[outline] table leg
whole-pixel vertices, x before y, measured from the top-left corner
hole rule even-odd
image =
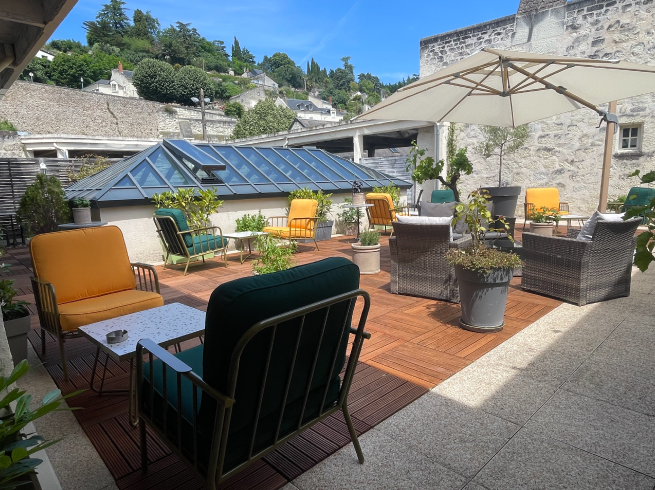
[[[129,390],[128,413],[129,419],[132,425],[136,427],[139,423],[138,410],[138,404],[136,386],[136,371],[134,363],[134,359],[130,359],[129,384]]]
[[[100,348],[97,348],[93,367],[90,382],[90,389],[96,393],[100,395],[105,394],[124,394],[130,391],[125,389],[120,389],[104,390],[104,383],[106,375],[107,365],[109,361],[109,355],[105,353],[106,358],[103,367],[103,374],[101,379],[101,383],[99,389],[95,387],[95,383],[94,382],[100,355]],[[130,360],[131,365],[133,360]]]

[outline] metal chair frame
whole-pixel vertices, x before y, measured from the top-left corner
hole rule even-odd
[[[31,281],[41,328],[42,355],[46,355],[46,331],[50,333],[57,338],[63,367],[64,380],[69,381],[64,342],[68,339],[81,336],[78,330],[72,331],[66,331],[62,330],[55,289],[52,283],[46,282],[32,276]],[[155,292],[160,294],[160,287],[156,270],[151,265],[140,263],[130,263],[131,267],[136,279],[136,290]]]
[[[137,345],[137,393],[138,401],[148,397],[149,402],[148,409],[139,401],[140,435],[142,469],[147,472],[148,459],[147,455],[146,424],[213,490],[223,481],[244,469],[304,430],[328,417],[339,410],[343,412],[360,465],[365,461],[347,406],[347,399],[364,340],[370,338],[370,334],[364,331],[365,324],[370,307],[370,297],[366,291],[359,289],[354,291],[330,298],[262,321],[252,326],[242,335],[233,352],[228,376],[227,393],[223,394],[208,385],[190,367],[167,351],[148,339],[141,340]],[[247,460],[228,471],[223,472],[233,404],[237,402],[235,397],[242,353],[252,339],[262,332],[272,328],[270,344],[256,409],[256,418],[251,434]],[[338,399],[334,406],[324,409],[330,381],[327,381],[318,416],[312,420],[302,423],[312,383],[331,306],[341,303],[350,302],[344,316],[339,339],[343,339],[347,329],[354,337]],[[291,363],[273,444],[253,454],[257,431],[277,328],[298,326],[298,322],[289,322],[295,319],[300,319],[294,350],[290,351]],[[321,310],[325,310],[322,329],[314,356],[308,382],[304,390],[303,404],[296,428],[292,433],[280,437],[280,431],[292,378],[306,315]],[[214,429],[208,467],[201,467],[198,458],[198,390],[215,400]],[[184,450],[182,442],[183,421],[182,416],[182,378],[186,378],[192,385],[193,421],[193,454]],[[147,393],[143,387],[144,373],[144,356],[149,364],[149,379],[154,380],[153,354],[160,359],[163,379],[161,396],[164,406],[161,424],[154,422],[154,383],[150,381]],[[167,422],[167,405],[171,403],[167,392],[166,365],[175,372],[177,387],[176,401],[177,423],[175,434],[171,434]],[[359,296],[363,298],[364,305],[356,330],[347,324]],[[340,351],[337,347],[332,355],[329,376],[333,371]]]
[[[284,237],[281,233],[275,232],[268,232],[273,236],[291,241],[296,241],[305,239],[314,241],[316,250],[320,250],[316,240],[316,231],[318,219],[317,217],[301,217],[293,218],[289,221],[287,216],[275,216],[267,218],[267,227],[271,227],[288,228],[289,237]]]
[[[370,229],[374,229],[374,225],[383,226],[385,234],[387,230],[387,226],[391,227],[390,237],[393,236],[394,231],[392,223],[398,220],[394,220],[394,213],[401,214],[405,212],[409,215],[409,206],[406,207],[407,211],[399,211],[392,207],[386,199],[378,198],[366,198],[366,204],[374,204],[371,208],[367,207],[366,209],[369,226]],[[373,223],[372,220],[379,220],[384,218],[371,218],[372,210],[378,215],[384,216],[387,213],[389,217],[389,223]]]
[[[217,226],[212,226],[182,231],[178,229],[177,224],[174,219],[169,216],[159,216],[155,215],[153,218],[159,236],[166,249],[166,256],[164,262],[163,269],[165,269],[171,255],[178,255],[187,259],[186,265],[184,271],[184,275],[186,275],[191,260],[200,257],[205,263],[205,255],[217,252],[221,252],[225,266],[228,266],[226,258],[227,254],[227,245],[223,246],[223,237],[221,228]],[[216,237],[220,237],[221,247],[218,247],[202,251],[202,240],[201,238],[200,250],[196,250],[196,245],[193,237],[200,236],[213,237],[216,244]],[[185,236],[190,236],[192,240],[194,253],[190,253],[185,241]],[[209,238],[207,238],[207,244],[209,247]]]

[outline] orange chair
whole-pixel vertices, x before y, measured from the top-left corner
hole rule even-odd
[[[263,231],[279,238],[290,240],[313,239],[317,250],[319,250],[315,235],[316,230],[318,201],[311,199],[292,199],[288,216],[271,217],[267,219],[267,226],[263,228]]]
[[[397,221],[396,212],[391,195],[386,193],[368,193],[366,196],[366,204],[371,204],[374,206],[366,208],[370,228],[374,225],[384,226],[386,231],[387,226],[392,226],[393,222]],[[390,236],[393,236],[393,229],[392,227]]]
[[[78,328],[85,325],[164,305],[160,291],[156,270],[150,265],[130,262],[121,229],[112,226],[64,231],[37,235],[29,242],[34,275],[31,279],[41,327],[42,353],[46,352],[46,330],[58,339],[65,381],[68,377],[64,345],[65,339],[79,336]]]
[[[569,214],[569,207],[568,203],[560,202],[559,192],[557,188],[526,188],[524,211],[524,224],[523,228],[525,231],[525,222],[531,219],[532,214],[537,210],[545,207],[549,209],[554,209],[559,210],[560,214],[563,215]]]

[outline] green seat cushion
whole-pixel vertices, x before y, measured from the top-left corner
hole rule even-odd
[[[201,235],[193,236],[193,246],[188,247],[189,254],[193,255],[205,252],[216,250],[227,246],[228,240],[227,238],[221,238],[220,236],[208,235]],[[185,241],[187,238],[191,239],[191,236],[186,236]]]
[[[435,203],[439,203],[454,202],[455,200],[454,192],[450,189],[441,189],[439,190],[434,190],[431,194],[431,198],[430,202]]]
[[[179,232],[187,231],[190,229],[187,222],[183,212],[177,209],[161,208],[156,210],[155,215],[158,216],[166,216],[172,218],[176,224]],[[192,247],[193,245],[192,237],[187,234],[183,236],[187,247]]]

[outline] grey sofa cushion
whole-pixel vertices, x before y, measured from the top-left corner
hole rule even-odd
[[[424,201],[420,203],[420,216],[435,217],[452,217],[454,214],[454,207],[456,204],[455,202],[441,203],[433,203]]]
[[[455,231],[452,235],[451,241],[452,240],[458,240],[462,238],[463,238],[464,235],[459,233],[455,233]]]

